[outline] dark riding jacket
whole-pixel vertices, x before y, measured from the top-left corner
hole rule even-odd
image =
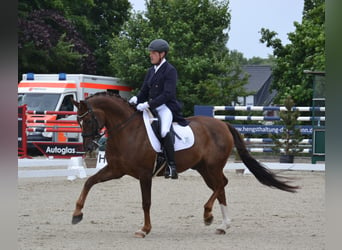
[[[176,100],[176,85],[178,76],[176,70],[173,65],[172,65],[166,61],[159,68],[155,74],[154,66],[149,69],[145,77],[144,82],[139,93],[137,94],[138,103],[141,103],[147,101],[151,109],[154,109],[163,104],[165,104],[171,111],[173,115],[173,121],[178,122],[179,124],[184,126],[188,124],[188,123],[183,117],[181,113],[181,107],[180,103]]]

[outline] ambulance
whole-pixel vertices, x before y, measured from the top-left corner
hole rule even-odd
[[[19,83],[18,88],[18,106],[26,104],[28,113],[27,118],[28,134],[27,132],[28,149],[35,147],[31,145],[34,141],[45,142],[79,142],[82,140],[79,131],[80,129],[76,121],[76,115],[67,113],[76,112],[76,108],[71,101],[73,99],[78,101],[83,100],[87,97],[98,92],[106,91],[116,93],[125,98],[130,98],[132,88],[121,82],[119,78],[114,77],[93,75],[81,74],[68,74],[64,73],[54,74],[40,74],[28,73],[23,75],[22,79]],[[50,111],[67,111],[66,114],[54,114]],[[59,128],[65,129],[69,132],[51,132]]]

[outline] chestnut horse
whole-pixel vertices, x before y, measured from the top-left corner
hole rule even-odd
[[[74,105],[78,108],[77,115],[82,132],[84,149],[88,151],[94,150],[96,146],[96,141],[100,136],[100,130],[106,126],[108,135],[106,150],[107,165],[92,176],[88,178],[76,203],[76,207],[73,214],[72,223],[76,224],[82,220],[83,216],[82,212],[88,192],[94,184],[120,178],[125,175],[129,175],[139,180],[142,194],[142,206],[144,213],[144,222],[142,228],[135,232],[135,237],[145,237],[151,230],[150,208],[151,204],[151,195],[152,175],[156,154],[149,141],[143,120],[142,113],[138,111],[124,99],[119,96],[103,92],[91,96],[80,102],[74,101]],[[194,116],[187,119],[195,137],[195,143],[191,148],[175,152],[175,158],[178,174],[190,168],[197,171],[203,178],[206,184],[213,192],[209,199],[204,206],[204,223],[209,226],[213,220],[212,210],[214,202],[217,198],[220,206],[223,218],[222,224],[217,228],[216,233],[223,234],[230,225],[227,208],[225,190],[228,180],[224,175],[223,170],[234,144],[243,162],[255,177],[263,184],[267,186],[294,193],[298,187],[290,185],[287,178],[279,176],[263,166],[249,154],[239,133],[231,124],[210,117]],[[160,175],[164,174],[161,170]]]

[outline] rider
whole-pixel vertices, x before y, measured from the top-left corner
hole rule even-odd
[[[132,104],[138,104],[136,108],[141,111],[149,108],[156,111],[160,117],[161,129],[161,140],[168,165],[165,170],[165,178],[177,179],[178,177],[174,156],[174,148],[173,139],[170,133],[170,128],[173,120],[184,126],[188,124],[188,123],[183,117],[181,113],[181,107],[176,98],[176,93],[177,71],[165,58],[169,50],[169,45],[164,39],[156,39],[151,42],[148,47],[151,62],[154,66],[150,67],[145,76],[143,84],[137,96],[134,96],[128,101]]]

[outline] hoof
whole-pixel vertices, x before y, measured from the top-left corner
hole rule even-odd
[[[225,230],[221,229],[216,229],[215,234],[221,235],[226,234]]]
[[[137,238],[146,238],[144,237],[148,234],[147,233],[141,230],[139,230],[135,232],[134,236]]]
[[[79,214],[81,215],[73,216],[72,219],[72,224],[76,224],[80,222],[83,218],[83,213]]]
[[[211,214],[211,216],[204,219],[205,226],[206,224],[207,226],[212,224],[214,218]]]

